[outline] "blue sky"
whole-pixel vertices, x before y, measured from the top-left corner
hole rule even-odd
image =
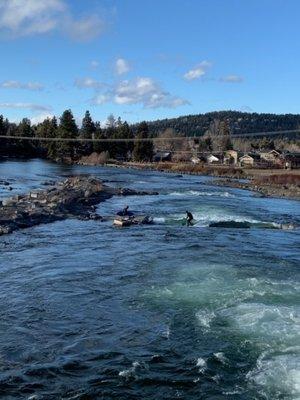
[[[300,75],[299,71],[300,51],[299,17],[300,13],[300,1],[294,0],[71,0],[0,0],[0,112],[13,121],[28,117],[37,122],[49,115],[60,115],[66,108],[71,108],[78,121],[88,108],[94,119],[104,123],[110,112],[130,122],[231,109],[244,111],[286,113],[299,113]]]

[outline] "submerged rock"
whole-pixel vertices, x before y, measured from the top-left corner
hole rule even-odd
[[[4,180],[0,180],[0,185],[5,186],[9,186],[10,184],[8,181]]]
[[[138,191],[131,189],[125,188],[121,188],[118,190],[118,194],[123,196],[140,195],[158,195],[158,192],[154,192]]]
[[[251,227],[251,223],[244,221],[239,222],[237,221],[219,221],[217,222],[213,222],[209,224],[209,227],[228,228],[249,228]]]

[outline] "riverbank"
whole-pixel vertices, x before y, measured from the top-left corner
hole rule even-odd
[[[135,195],[158,194],[156,193],[137,191],[130,189],[116,189],[103,185],[101,181],[95,178],[79,177],[71,177],[62,182],[56,183],[49,182],[50,187],[44,190],[33,191],[25,195],[18,195],[1,201],[0,208],[0,235],[10,233],[17,230],[30,227],[44,223],[49,223],[73,217],[86,220],[102,220],[101,216],[95,212],[95,206],[115,195],[126,196]]]
[[[220,178],[213,180],[213,184],[220,186],[230,187],[254,191],[258,193],[262,196],[284,198],[296,200],[300,200],[300,170],[289,170],[271,169],[267,170],[250,168],[245,168],[216,165],[212,166],[200,165],[195,165],[188,163],[173,163],[169,162],[153,163],[137,163],[129,162],[116,165],[120,167],[132,168],[145,170],[149,169],[163,172],[179,174],[204,175]]]

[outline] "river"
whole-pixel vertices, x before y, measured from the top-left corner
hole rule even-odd
[[[0,178],[10,180],[13,191],[1,185],[0,198],[38,188],[47,180],[60,180],[71,174],[92,174],[114,186],[159,191],[159,196],[114,197],[98,206],[98,213],[109,217],[127,203],[137,213],[154,216],[155,225],[115,229],[110,222],[67,220],[27,229],[0,237],[0,396],[5,399],[131,399],[215,399],[271,399],[300,399],[300,362],[299,229],[287,231],[276,229],[280,223],[300,224],[299,202],[257,197],[251,192],[209,185],[211,178],[195,176],[179,176],[157,172],[98,167],[64,166],[39,160],[21,161],[8,160],[0,164]],[[249,221],[252,225],[251,229],[208,228],[209,222],[222,220]],[[186,209],[193,213],[198,223],[189,229],[181,224]]]

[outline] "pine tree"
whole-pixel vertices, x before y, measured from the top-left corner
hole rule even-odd
[[[3,115],[0,115],[0,136],[6,136],[7,130],[4,119]],[[6,150],[8,144],[7,139],[0,138],[0,152],[1,154],[5,154]]]
[[[107,151],[107,144],[102,142],[94,142],[93,145],[93,151],[99,153],[104,152],[102,151]],[[94,138],[97,139],[105,139],[105,136],[101,128],[101,126],[100,122],[96,122],[95,125],[95,131]]]
[[[29,137],[27,138],[33,137],[33,130],[31,126],[31,121],[27,118],[23,118],[21,122],[19,124],[17,128],[17,135],[20,136],[25,137]],[[23,156],[29,156],[33,155],[35,148],[35,147],[32,141],[26,140],[18,140],[17,145],[18,152]]]
[[[122,134],[123,138],[130,139],[134,139],[134,135],[132,130],[127,122],[125,121],[122,126],[121,128],[122,130]],[[129,141],[127,142],[126,151],[126,155],[131,154],[133,151],[134,147],[134,143],[133,141]]]
[[[89,111],[87,110],[84,117],[82,121],[82,126],[80,132],[80,136],[84,139],[92,139],[94,136],[96,129],[95,124],[92,119]],[[93,145],[92,142],[82,142],[82,144],[80,147],[80,153],[84,155],[87,155],[91,153],[93,149]]]
[[[31,125],[31,121],[27,118],[23,118],[21,122],[19,123],[18,128],[18,135],[26,137],[32,137],[33,135],[33,131]]]
[[[57,131],[58,129],[56,117],[51,118],[53,119],[46,118],[42,123],[38,125],[36,133],[37,137],[53,138],[57,137]],[[45,141],[47,142],[42,142],[42,146],[45,150],[46,152],[46,156],[51,159],[55,159],[57,155],[57,143],[54,141]]]
[[[131,139],[133,138],[133,134],[127,122],[122,122],[120,118],[118,120],[117,127],[114,132],[113,137],[115,139],[124,139],[124,141],[116,142],[114,142],[112,147],[113,151],[111,155],[113,157],[119,157],[123,159],[127,159],[128,153],[129,152],[131,153],[133,149],[133,142],[127,142],[126,139]]]
[[[135,161],[152,161],[153,155],[153,142],[149,140],[150,141],[146,141],[142,140],[143,141],[136,141],[134,146],[133,153],[133,157]],[[146,122],[141,122],[138,127],[136,138],[139,139],[147,139],[149,130]]]
[[[5,121],[3,115],[0,115],[0,136],[5,136],[6,134],[6,129],[7,131]]]
[[[77,126],[71,110],[65,110],[60,119],[60,123],[58,129],[58,137],[66,139],[76,139],[78,136],[78,128]],[[76,147],[79,143],[67,141],[62,141],[57,143],[57,153],[58,157],[62,159],[66,158],[73,159],[76,155]]]

